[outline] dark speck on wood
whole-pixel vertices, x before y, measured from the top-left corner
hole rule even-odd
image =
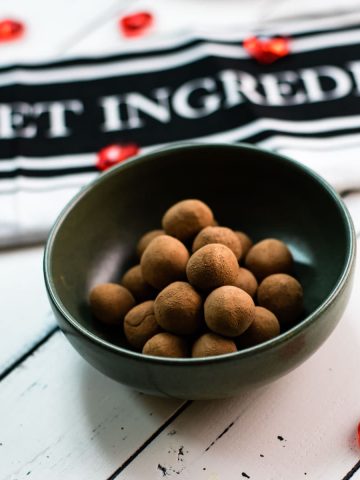
[[[26,474],[27,476],[30,475],[31,471],[28,471]]]
[[[280,435],[277,436],[278,440],[283,441],[284,441],[284,437],[283,437]]]
[[[264,458],[264,455],[262,454],[260,454],[260,457]]]
[[[172,430],[166,434],[169,436],[172,436],[176,434],[177,433],[176,430],[172,429],[174,430]]]
[[[183,458],[182,458],[184,455],[184,446],[180,446],[180,448],[178,450],[178,461],[183,461]]]
[[[166,467],[165,467],[160,464],[159,463],[157,468],[159,468],[157,469],[161,471],[163,476],[164,476],[168,475]]]
[[[203,467],[203,471],[207,470],[206,469],[206,467]]]
[[[251,477],[249,475],[244,472],[242,472],[242,476],[249,479]]]

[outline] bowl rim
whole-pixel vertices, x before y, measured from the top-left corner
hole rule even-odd
[[[136,156],[107,170],[83,187],[63,208],[50,231],[45,247],[43,259],[43,267],[46,289],[50,300],[62,317],[77,331],[93,343],[123,357],[129,357],[133,360],[152,364],[173,365],[207,365],[213,363],[220,363],[260,354],[287,341],[296,336],[306,328],[315,322],[319,315],[328,309],[345,286],[352,269],[355,257],[356,247],[356,234],[350,213],[341,198],[329,183],[320,175],[310,168],[298,161],[278,153],[249,144],[243,143],[232,144],[228,143],[215,143],[181,142],[161,147]],[[200,149],[220,148],[247,151],[259,152],[275,159],[292,165],[314,179],[332,198],[340,213],[346,227],[346,232],[348,239],[345,264],[341,274],[332,290],[322,303],[311,313],[300,322],[285,332],[274,338],[254,346],[223,355],[194,358],[190,357],[184,358],[161,357],[143,354],[120,346],[101,338],[78,322],[68,311],[57,294],[55,285],[51,275],[51,255],[56,235],[69,213],[84,196],[95,186],[105,181],[109,177],[129,168],[135,163],[147,162],[161,155],[180,150]]]

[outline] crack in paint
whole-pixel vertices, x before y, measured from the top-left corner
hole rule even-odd
[[[205,450],[206,453],[221,437],[222,437],[228,432],[233,425],[234,425],[235,421],[233,421],[226,427],[222,433],[218,435],[215,439]]]

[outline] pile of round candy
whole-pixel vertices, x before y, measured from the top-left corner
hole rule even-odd
[[[286,244],[278,239],[268,238],[254,244],[246,233],[218,225],[210,208],[200,200],[189,199],[178,202],[167,210],[162,219],[163,230],[153,230],[143,235],[137,245],[138,264],[129,269],[123,276],[120,284],[108,283],[96,285],[90,292],[90,304],[92,312],[99,322],[123,331],[130,347],[147,355],[170,357],[202,357],[229,353],[264,342],[276,336],[299,320],[303,307],[303,288],[291,274],[293,270],[293,258]]]

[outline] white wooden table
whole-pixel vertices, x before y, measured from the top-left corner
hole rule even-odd
[[[340,325],[322,348],[302,366],[285,377],[257,392],[222,401],[187,402],[150,397],[135,392],[101,375],[80,358],[57,328],[45,294],[42,273],[42,245],[0,250],[0,479],[90,480],[179,478],[193,480],[239,480],[245,478],[256,480],[295,480],[299,479],[336,480],[360,480],[360,450],[356,443],[356,428],[360,418],[360,296],[360,258],[352,297]],[[31,60],[57,59],[62,56],[121,51],[122,41],[116,27],[116,20],[123,12],[145,8],[155,13],[158,25],[152,35],[166,35],[175,29],[185,29],[197,22],[210,26],[215,23],[225,24],[236,16],[243,24],[254,25],[276,18],[329,13],[332,9],[357,8],[358,0],[316,2],[309,0],[298,2],[267,0],[200,0],[147,1],[106,0],[91,2],[84,0],[65,0],[54,2],[42,0],[2,0],[0,7],[0,17],[11,16],[23,19],[29,28],[25,40],[0,47],[0,65]],[[344,198],[353,216],[357,231],[360,235],[360,194],[355,191]]]

